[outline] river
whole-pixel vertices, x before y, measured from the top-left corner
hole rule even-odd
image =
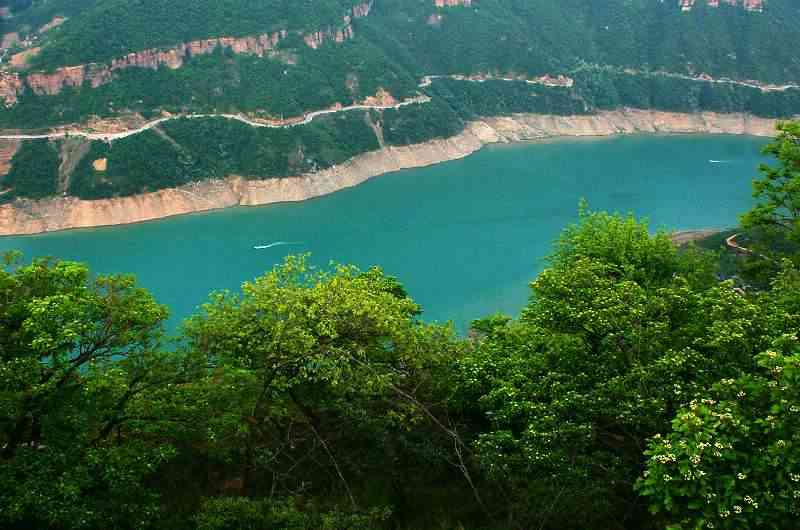
[[[652,229],[724,228],[735,225],[738,215],[752,204],[750,181],[755,177],[765,139],[749,136],[642,136],[564,140],[489,147],[465,159],[381,176],[357,187],[307,202],[225,210],[126,226],[70,231],[35,236],[0,238],[0,251],[19,248],[27,257],[49,255],[88,262],[95,272],[130,272],[172,310],[172,327],[196,309],[213,289],[233,289],[270,268],[289,253],[311,252],[315,263],[326,264],[332,260],[367,267],[376,263],[398,278],[424,309],[424,318],[433,321],[452,320],[462,332],[470,320],[498,311],[516,314],[527,301],[528,284],[545,265],[544,259],[562,227],[576,220],[580,198],[587,199],[591,208],[627,212],[650,218]]]

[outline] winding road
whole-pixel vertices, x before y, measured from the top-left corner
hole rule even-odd
[[[422,94],[391,105],[379,105],[357,104],[344,107],[324,109],[307,113],[301,117],[285,120],[278,123],[268,123],[252,120],[242,114],[215,113],[181,114],[167,116],[150,121],[137,128],[119,132],[102,132],[68,129],[39,134],[0,134],[0,140],[20,140],[53,139],[71,137],[82,137],[90,140],[113,141],[142,133],[170,120],[185,119],[219,118],[237,121],[256,128],[271,128],[276,129],[297,127],[308,124],[320,116],[357,110],[389,110],[415,104],[426,104],[432,99],[428,96]],[[469,76],[454,74],[450,75],[425,75],[417,86],[421,89],[429,87],[435,79],[447,78],[461,81],[481,83],[488,81],[522,82],[546,86],[573,86],[574,80],[568,77],[554,78],[547,76],[534,79],[522,79],[513,77],[485,76]],[[762,84],[755,81],[739,81],[726,78],[716,79],[703,76],[694,77],[682,74],[666,72],[647,72],[625,69],[625,73],[637,75],[655,75],[683,79],[691,81],[738,85],[759,89],[766,92],[800,89],[800,85],[795,84],[777,85]]]
[[[170,120],[185,119],[219,118],[237,121],[256,128],[271,128],[275,129],[296,127],[308,124],[318,117],[326,115],[357,110],[385,110],[398,109],[408,105],[429,103],[431,97],[422,94],[392,105],[377,105],[357,104],[344,107],[324,109],[307,113],[300,118],[284,120],[280,123],[268,123],[252,120],[241,114],[217,113],[177,114],[156,119],[148,122],[137,128],[115,133],[105,132],[98,132],[70,129],[38,134],[0,134],[0,140],[21,140],[54,139],[70,137],[82,137],[89,140],[112,141],[142,133]],[[473,78],[461,75],[429,75],[423,77],[418,86],[421,89],[429,87],[435,79],[447,78],[469,82],[504,81],[514,81],[545,85],[551,84],[543,79],[530,80],[506,77],[491,77]]]
[[[395,109],[414,104],[423,104],[431,101],[429,96],[420,95],[392,105],[372,105],[360,104],[337,108],[314,111],[306,114],[302,118],[282,123],[268,123],[253,121],[242,115],[236,114],[217,114],[213,113],[203,114],[181,114],[163,117],[148,122],[137,128],[115,133],[91,132],[76,130],[67,130],[41,134],[26,134],[0,135],[0,140],[20,140],[51,139],[71,137],[82,137],[92,140],[112,141],[121,139],[147,131],[167,121],[181,119],[222,118],[241,122],[256,128],[290,128],[308,124],[320,116],[357,110],[384,110]]]

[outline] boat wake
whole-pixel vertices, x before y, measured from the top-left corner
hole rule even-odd
[[[301,244],[301,242],[290,242],[279,241],[271,243],[264,245],[260,245],[252,247],[257,250],[262,250],[280,246],[292,245]]]

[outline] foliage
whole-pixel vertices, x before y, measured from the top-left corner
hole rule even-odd
[[[413,319],[419,309],[392,280],[375,268],[363,273],[351,267],[337,267],[332,273],[310,269],[304,258],[293,258],[254,282],[244,284],[242,297],[219,292],[203,309],[203,314],[188,321],[185,330],[191,350],[202,352],[217,369],[216,377],[232,390],[213,399],[222,407],[208,425],[219,451],[239,463],[226,471],[241,481],[241,491],[251,495],[269,492],[287,495],[303,490],[308,476],[317,477],[310,493],[322,494],[329,504],[341,503],[353,509],[367,499],[375,499],[381,490],[406,489],[408,484],[395,482],[419,465],[440,466],[435,453],[424,455],[423,447],[430,451],[430,440],[415,438],[434,413],[429,398],[439,385],[434,376],[458,349],[449,329],[419,324]],[[367,489],[351,477],[379,474]],[[412,469],[397,468],[399,460]],[[441,436],[430,428],[434,440]]]
[[[56,33],[51,45],[45,48],[36,66],[70,65],[104,61],[125,55],[129,52],[174,45],[179,43],[211,37],[255,35],[284,29],[299,30],[315,30],[321,27],[341,25],[343,17],[356,2],[348,0],[328,0],[300,3],[283,0],[200,0],[189,3],[166,0],[104,0],[83,11],[80,16],[69,21]]]
[[[507,491],[506,509],[521,527],[549,524],[563,528],[601,528],[647,527],[648,519],[643,505],[635,497],[632,487],[642,470],[641,450],[650,436],[667,428],[677,409],[722,378],[736,377],[749,368],[751,356],[769,346],[769,339],[795,328],[794,310],[779,307],[739,296],[731,284],[717,284],[707,256],[675,249],[664,234],[649,236],[646,225],[621,216],[584,213],[580,225],[568,228],[556,243],[550,266],[532,285],[533,295],[519,321],[483,321],[479,327],[484,335],[474,352],[462,359],[457,374],[464,402],[479,408],[487,422],[473,441],[482,467]],[[571,514],[568,522],[559,516],[565,513]]]
[[[707,397],[696,399],[676,414],[670,434],[653,437],[645,454],[649,457],[647,470],[638,490],[651,499],[654,512],[664,512],[665,518],[674,524],[669,528],[788,528],[794,525],[800,512],[800,452],[798,448],[800,422],[800,354],[795,336],[786,336],[777,341],[774,348],[754,357],[758,368],[751,373],[735,379],[724,379],[712,387]]]
[[[145,528],[158,509],[157,496],[147,483],[174,454],[174,445],[159,436],[179,406],[160,400],[159,393],[185,376],[180,358],[159,352],[159,339],[167,311],[127,276],[106,276],[90,279],[87,268],[77,263],[39,260],[22,267],[9,258],[0,274],[0,460],[0,503],[5,507],[0,515],[0,525],[63,528]]]
[[[531,283],[531,300],[518,318],[495,314],[475,322],[470,337],[457,337],[450,327],[421,322],[421,310],[398,281],[375,267],[364,271],[342,264],[319,270],[297,255],[234,292],[217,293],[185,323],[175,343],[162,340],[167,311],[128,276],[91,276],[84,265],[43,258],[24,265],[17,256],[8,255],[0,272],[0,521],[2,528],[219,530],[276,528],[337,530],[524,529],[795,528],[800,476],[798,429],[800,354],[800,270],[790,258],[780,262],[769,286],[747,290],[716,278],[716,254],[691,247],[676,249],[667,236],[630,216],[591,212],[582,204],[578,223],[566,228],[554,246],[548,268]],[[293,171],[310,160],[334,161],[377,143],[375,128],[383,130],[386,143],[416,141],[401,110],[331,116],[297,133],[268,129],[255,131],[235,122],[195,119],[174,121],[144,137],[169,179],[239,170],[237,149],[250,150],[257,168],[272,159],[274,171]],[[92,193],[102,190],[102,179],[88,180],[86,167],[95,156],[109,157],[108,180],[116,179],[135,143],[93,144],[75,180]],[[281,162],[288,145],[298,146],[304,156]],[[447,126],[426,119],[425,134],[440,134]],[[243,142],[215,143],[220,129]],[[455,110],[439,100],[433,108],[443,116]],[[349,138],[335,136],[343,129],[364,131]]]
[[[219,179],[234,175],[257,179],[295,176],[324,169],[342,163],[358,154],[379,148],[376,136],[365,120],[363,111],[320,117],[309,125],[290,129],[255,128],[233,120],[221,119],[183,119],[169,122],[156,129],[116,141],[112,144],[97,141],[93,143],[89,152],[78,165],[71,180],[70,193],[81,198],[92,199],[136,194],[211,179]],[[91,163],[98,158],[108,158],[106,171],[98,172]]]
[[[777,168],[765,164],[760,167],[763,177],[753,182],[754,196],[760,202],[742,217],[742,224],[745,229],[760,230],[768,242],[783,239],[795,244],[800,244],[800,122],[786,122],[778,125],[778,137],[764,149],[764,153],[775,157],[778,163]]]
[[[338,512],[314,513],[307,509],[301,510],[290,501],[274,502],[235,497],[214,499],[207,502],[203,507],[197,518],[197,530],[263,530],[269,528],[278,528],[290,530],[373,530],[381,525],[383,519],[387,518],[389,514],[378,509],[366,514],[350,514]]]
[[[25,198],[38,199],[54,195],[57,191],[60,159],[57,145],[48,140],[25,141],[12,159],[11,163],[12,167],[8,174],[0,180],[0,188],[10,189],[10,192],[0,195],[0,202],[20,197]]]
[[[33,59],[35,69],[110,61],[131,52],[170,47],[195,39],[262,34],[278,30],[291,30],[278,49],[262,58],[223,52],[191,58],[180,68],[116,70],[114,82],[95,88],[64,89],[58,96],[38,96],[26,89],[17,105],[0,111],[0,123],[7,127],[35,127],[83,121],[90,116],[138,112],[151,116],[162,110],[204,112],[214,110],[293,115],[339,103],[346,104],[374,94],[380,86],[399,99],[413,94],[417,80],[428,74],[570,75],[577,83],[572,90],[507,83],[457,86],[448,102],[462,115],[508,114],[512,112],[579,113],[624,106],[679,111],[750,112],[761,116],[778,117],[796,114],[800,108],[800,90],[768,91],[733,84],[698,82],[657,72],[762,80],[775,83],[792,82],[800,76],[788,43],[800,39],[800,26],[785,22],[799,19],[800,9],[792,0],[771,0],[763,13],[756,14],[728,6],[714,9],[698,4],[690,13],[683,13],[676,2],[609,0],[600,4],[587,0],[559,1],[483,0],[480,7],[437,9],[431,2],[383,1],[373,5],[369,16],[352,21],[356,38],[344,43],[328,43],[317,50],[310,49],[296,32],[337,29],[356,0],[324,0],[305,2],[239,0],[180,2],[161,0],[82,0],[75,2],[51,0],[21,10],[9,24],[43,23],[55,14],[70,16],[64,24],[42,36],[42,53]]]

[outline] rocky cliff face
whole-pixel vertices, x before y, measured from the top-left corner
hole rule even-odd
[[[92,64],[61,68],[51,73],[29,73],[25,80],[28,87],[35,93],[41,95],[56,95],[65,87],[81,87],[87,80],[93,88],[113,81],[113,72],[130,68],[142,68],[157,69],[163,66],[172,69],[180,68],[190,56],[211,54],[219,47],[229,49],[238,54],[248,54],[263,56],[275,47],[280,41],[288,36],[288,32],[283,31],[273,33],[239,38],[223,37],[188,42],[166,50],[151,49],[129,54],[113,60],[110,65]]]
[[[332,41],[338,43],[342,43],[353,38],[354,34],[353,29],[351,24],[348,24],[342,28],[338,29],[329,28],[323,31],[317,31],[304,35],[304,41],[306,45],[313,49],[317,49],[323,45],[324,43]]]
[[[17,102],[19,93],[20,93],[23,87],[23,82],[19,75],[15,73],[0,72],[0,98],[5,106],[8,107],[14,106]]]
[[[180,68],[190,56],[195,56],[211,54],[219,47],[230,50],[236,54],[247,54],[262,57],[267,54],[290,34],[286,29],[277,32],[241,37],[222,37],[205,39],[183,43],[169,49],[151,49],[137,52],[115,59],[108,65],[94,64],[82,65],[60,68],[51,73],[38,72],[29,74],[22,80],[19,75],[10,73],[4,74],[0,73],[0,96],[8,107],[16,104],[19,95],[26,85],[37,95],[57,95],[64,87],[81,87],[87,81],[93,89],[112,81],[114,72],[130,68],[143,68],[156,69],[163,67],[174,69]],[[307,33],[298,32],[310,48],[317,49],[327,42],[342,43],[355,37],[351,20],[368,16],[372,7],[372,1],[353,6],[341,21],[341,25]]]
[[[739,6],[748,11],[755,12],[762,12],[764,8],[764,4],[766,0],[705,0],[710,7],[718,8],[721,4],[725,4],[733,6]],[[691,11],[695,4],[699,0],[679,0],[679,4],[682,10],[686,12]]]
[[[250,206],[305,200],[359,184],[374,176],[403,169],[430,165],[467,156],[489,143],[522,141],[561,136],[599,136],[640,133],[721,133],[772,136],[776,121],[739,114],[684,114],[637,110],[624,110],[581,116],[519,115],[486,119],[469,123],[464,132],[454,137],[401,147],[387,147],[360,155],[345,163],[319,172],[292,177],[250,181],[233,176],[227,179],[202,182],[130,197],[89,201],[66,197],[37,201],[21,200],[0,206],[0,235],[29,234],[76,228],[133,223],[182,214],[242,205]]]

